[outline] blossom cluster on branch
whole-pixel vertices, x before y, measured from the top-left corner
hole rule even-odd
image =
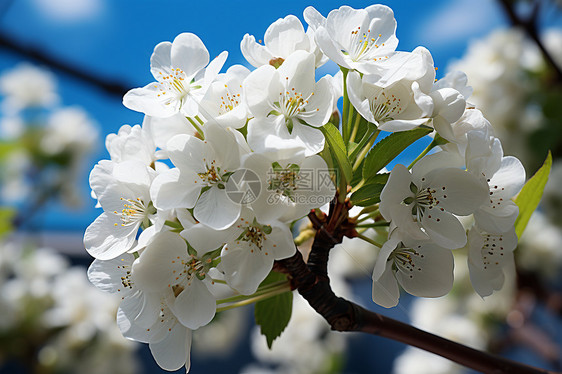
[[[512,199],[525,183],[525,171],[517,158],[505,156],[489,122],[470,102],[471,89],[463,72],[454,72],[437,81],[431,52],[421,46],[410,52],[397,51],[395,15],[388,6],[374,5],[358,10],[344,6],[323,16],[311,6],[303,11],[308,29],[293,15],[275,21],[266,31],[263,45],[247,34],[241,42],[242,52],[254,70],[236,64],[220,74],[227,57],[227,51],[212,59],[200,38],[188,32],[156,45],[149,64],[155,81],[127,93],[122,101],[126,107],[146,114],[142,125],[125,126],[105,139],[111,159],[100,161],[90,173],[90,186],[103,212],[86,230],[83,244],[95,259],[88,272],[91,282],[103,290],[120,294],[122,301],[116,318],[124,337],[148,343],[156,362],[167,371],[189,366],[192,331],[208,324],[217,312],[288,293],[290,280],[268,281],[275,261],[294,256],[297,244],[313,237],[318,226],[306,227],[293,239],[297,222],[311,213],[321,215],[321,208],[332,200],[361,207],[355,217],[341,217],[351,226],[343,235],[360,238],[380,248],[373,271],[373,301],[388,308],[398,304],[400,286],[413,296],[440,297],[453,288],[453,250],[469,247],[470,278],[477,293],[484,297],[501,288],[504,280],[503,268],[512,262],[517,240],[514,225],[519,209]],[[434,137],[426,150],[408,166],[396,164],[389,173],[384,167],[414,142],[429,134]],[[316,79],[315,70],[329,59],[341,67],[341,73]],[[370,228],[384,231],[387,240],[382,244],[363,234]],[[376,142],[381,131],[393,133]],[[341,113],[337,103],[343,96]]]
[[[22,63],[0,75],[0,94],[2,98],[0,105],[0,204],[5,205],[19,205],[24,207],[22,214],[16,220],[16,226],[20,226],[47,201],[52,198],[58,198],[69,206],[79,205],[81,201],[76,181],[82,178],[82,164],[93,151],[98,141],[99,130],[97,125],[83,108],[76,106],[62,106],[59,99],[56,77],[46,69],[26,63]]]

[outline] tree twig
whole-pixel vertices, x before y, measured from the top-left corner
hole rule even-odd
[[[339,297],[332,291],[327,273],[327,265],[330,249],[342,240],[345,232],[349,232],[349,228],[347,215],[348,209],[343,203],[338,203],[336,198],[335,203],[343,206],[330,208],[330,212],[345,215],[338,217],[319,217],[314,211],[310,217],[317,232],[309,257],[309,262],[305,263],[299,250],[294,256],[277,262],[275,269],[290,274],[292,287],[297,290],[308,302],[312,308],[325,318],[333,330],[362,332],[392,339],[434,353],[464,366],[484,373],[497,374],[554,374],[554,372],[529,366],[501,357],[477,350],[421,330],[407,324],[368,310],[354,303]],[[340,222],[338,226],[329,226],[331,222]]]
[[[0,33],[0,48],[20,55],[28,59],[33,60],[39,63],[95,86],[110,94],[121,97],[131,88],[124,84],[119,83],[114,80],[102,78],[94,75],[90,72],[76,67],[70,64],[57,59],[38,48],[30,46],[25,46],[11,37],[3,33]]]
[[[536,0],[532,11],[528,18],[529,19],[523,19],[517,15],[513,6],[514,2],[509,0],[498,0],[511,22],[513,26],[519,27],[524,30],[529,37],[534,41],[541,52],[544,58],[553,70],[556,76],[556,81],[560,84],[562,84],[562,71],[553,58],[540,39],[537,28],[537,19],[539,14],[540,0]]]

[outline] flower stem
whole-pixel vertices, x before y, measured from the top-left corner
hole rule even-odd
[[[275,282],[264,286],[258,289],[254,294],[250,295],[237,295],[223,299],[219,299],[215,302],[218,304],[224,304],[234,302],[242,301],[260,296],[268,293],[277,288],[283,288],[289,285],[289,282],[285,280],[277,282]]]
[[[377,222],[365,224],[359,224],[354,227],[358,228],[367,228],[382,227],[389,226],[390,222],[384,221],[379,221]]]
[[[441,139],[436,139],[434,138],[430,144],[424,149],[416,159],[412,161],[412,162],[408,167],[408,169],[410,169],[422,158],[432,149],[436,146],[442,144],[444,144]]]
[[[283,293],[291,291],[291,288],[287,281],[287,284],[276,288],[269,291],[271,292],[264,293],[257,296],[253,296],[241,301],[225,306],[217,308],[217,312],[219,312],[247,305],[276,296]]]
[[[297,246],[302,244],[308,240],[314,237],[316,231],[310,228],[307,228],[299,233],[299,234],[294,240],[295,245],[297,245]]]
[[[343,99],[342,122],[342,134],[344,142],[347,145],[349,129],[348,128],[347,118],[349,109],[349,101],[347,93],[346,80],[347,82],[348,69],[340,67],[343,75]]]
[[[379,132],[378,130],[374,132],[369,141],[363,148],[360,153],[359,153],[355,162],[352,169],[354,172],[361,164],[361,163],[373,145]]]
[[[365,221],[379,214],[379,212],[378,207],[377,209],[358,219],[357,219],[356,223],[360,223]],[[362,215],[361,213],[360,215]]]
[[[349,141],[352,142],[354,141],[357,134],[362,117],[358,112],[355,120],[354,125]]]
[[[359,234],[358,232],[357,237],[371,244],[380,248],[382,248],[382,244],[379,243],[372,239],[367,237],[360,233]]]
[[[196,130],[199,134],[203,140],[205,139],[203,131],[199,125],[189,117],[186,117],[187,119]]]

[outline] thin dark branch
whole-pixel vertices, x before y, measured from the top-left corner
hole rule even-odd
[[[33,60],[40,64],[44,65],[95,86],[110,94],[122,97],[130,88],[130,86],[117,82],[112,79],[106,79],[94,75],[87,71],[62,61],[61,61],[38,48],[30,46],[24,46],[19,42],[5,34],[0,33],[0,48],[18,54],[27,59]]]
[[[309,263],[305,263],[300,252],[289,258],[277,262],[275,269],[290,274],[292,285],[308,302],[312,308],[325,318],[334,331],[362,332],[392,339],[434,353],[464,366],[484,373],[497,374],[554,374],[554,372],[529,366],[491,354],[471,348],[421,330],[404,323],[367,310],[356,304],[335,295],[331,288],[329,278],[327,274],[327,264],[330,249],[342,240],[345,233],[350,233],[349,227],[352,223],[347,216],[349,205],[336,203],[341,206],[331,207],[331,213],[339,212],[342,216],[336,217],[319,215],[313,212],[310,217],[317,232],[309,257]],[[330,222],[338,222],[338,226],[331,226]]]
[[[537,28],[540,3],[540,0],[536,0],[530,15],[526,20],[519,17],[514,8],[514,2],[509,0],[498,0],[511,22],[513,26],[522,28],[526,33],[536,44],[540,50],[544,58],[553,70],[556,76],[556,80],[558,83],[562,83],[562,71],[553,58],[540,39]]]

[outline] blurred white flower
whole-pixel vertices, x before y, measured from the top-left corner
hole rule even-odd
[[[45,129],[45,135],[40,144],[43,151],[49,154],[56,154],[67,150],[71,150],[78,154],[92,149],[97,142],[99,134],[99,130],[89,117],[85,111],[78,107],[70,107],[68,108],[60,109],[52,113]]]
[[[12,114],[29,107],[48,107],[57,103],[59,98],[56,92],[56,85],[54,76],[47,70],[39,68],[27,63],[22,63],[0,76],[0,94],[6,96],[1,105],[2,110],[7,113]]]

